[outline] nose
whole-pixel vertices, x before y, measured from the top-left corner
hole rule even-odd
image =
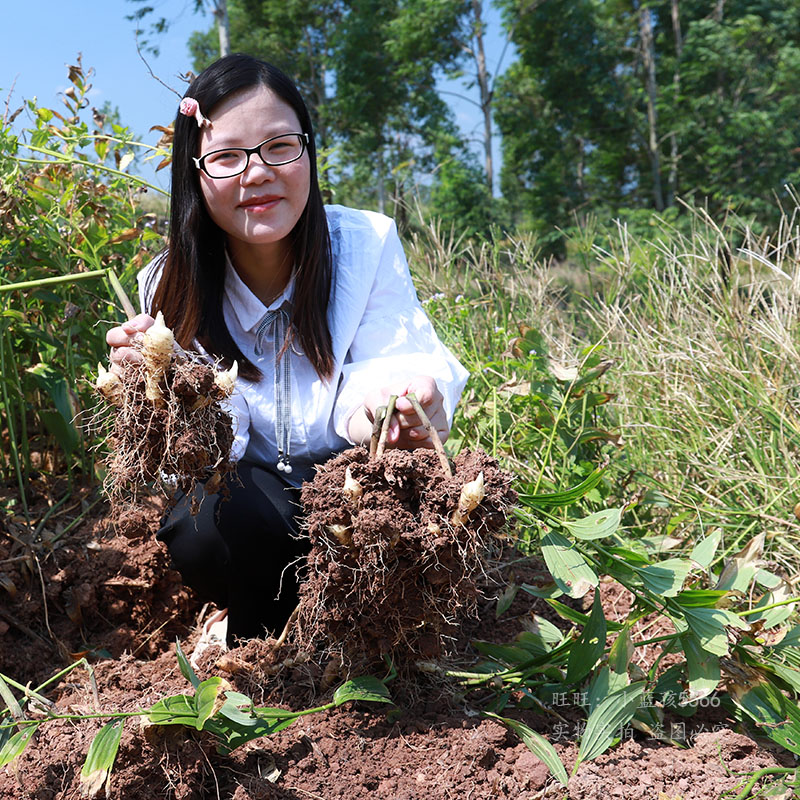
[[[274,179],[275,175],[275,168],[265,163],[259,153],[250,153],[247,165],[240,177],[242,184],[261,182]]]

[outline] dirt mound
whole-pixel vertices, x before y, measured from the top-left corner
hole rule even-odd
[[[484,452],[464,452],[456,458],[454,476],[445,476],[436,453],[428,450],[388,451],[380,459],[371,459],[365,448],[354,448],[337,456],[319,469],[313,481],[305,484],[301,497],[307,513],[307,531],[312,543],[306,578],[303,584],[295,640],[301,649],[319,646],[346,662],[363,666],[389,653],[403,659],[434,656],[442,652],[465,616],[475,614],[479,582],[491,551],[498,549],[495,538],[506,525],[508,509],[516,498],[509,474]],[[456,515],[465,484],[482,480],[484,494],[476,508],[461,518]]]

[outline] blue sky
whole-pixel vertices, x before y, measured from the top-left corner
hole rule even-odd
[[[3,15],[5,33],[0,55],[0,85],[3,106],[12,91],[9,107],[13,110],[35,95],[41,105],[56,109],[63,108],[58,94],[69,87],[67,65],[75,62],[78,52],[82,53],[84,68],[94,67],[90,99],[99,108],[107,100],[119,108],[122,122],[148,142],[155,143],[159,134],[147,132],[153,124],[168,125],[174,117],[179,98],[152,78],[137,52],[134,34],[135,24],[125,19],[137,5],[123,0],[105,0],[101,2],[40,0],[29,6],[24,2],[6,3]],[[191,4],[178,0],[155,4],[175,19],[170,31],[160,39],[161,55],[157,57],[146,55],[154,74],[180,92],[185,85],[176,77],[190,68],[191,62],[186,44],[191,31],[208,27],[208,19],[191,13]],[[164,176],[157,181],[166,188],[167,180]]]
[[[139,4],[125,0],[105,0],[101,2],[53,0],[29,0],[31,6],[19,1],[6,3],[3,15],[5,33],[0,55],[0,99],[4,107],[10,93],[9,109],[14,110],[25,100],[36,96],[42,105],[56,109],[62,107],[59,94],[68,88],[67,67],[82,53],[84,68],[94,67],[90,99],[97,108],[107,101],[119,108],[121,121],[146,142],[156,143],[159,133],[147,133],[152,125],[168,125],[174,119],[178,97],[152,78],[137,51],[134,34],[135,24],[125,19]],[[180,93],[186,85],[177,77],[192,67],[186,41],[194,30],[206,30],[211,25],[211,17],[193,14],[191,0],[150,0],[157,14],[173,20],[169,32],[159,38],[160,56],[145,55],[154,73]],[[461,128],[471,135],[481,130],[478,113],[474,106],[449,98]],[[492,68],[502,47],[498,35],[497,16],[490,16],[489,63]],[[156,183],[167,189],[166,170],[157,176]],[[24,117],[20,117],[15,128],[25,124]],[[459,91],[459,86],[447,85],[451,91]],[[510,62],[507,54],[504,67]]]

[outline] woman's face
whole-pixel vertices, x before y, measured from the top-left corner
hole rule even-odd
[[[199,169],[200,186],[207,210],[215,223],[230,237],[248,245],[274,245],[286,239],[300,218],[308,200],[310,183],[310,161],[307,149],[297,161],[276,167],[265,165],[257,154],[252,154],[245,172],[230,178],[212,179]],[[269,89],[260,86],[230,95],[218,104],[209,115],[213,126],[202,128],[198,156],[227,147],[253,147],[271,137],[302,130],[297,116],[293,109]]]

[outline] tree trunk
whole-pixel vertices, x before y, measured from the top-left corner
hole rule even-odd
[[[380,145],[377,149],[376,155],[377,159],[377,201],[379,213],[384,214],[385,212],[385,192],[384,169],[383,145]]]
[[[476,64],[477,78],[480,94],[480,104],[483,116],[484,134],[485,169],[487,182],[491,193],[493,190],[492,127],[491,105],[492,101],[492,93],[489,83],[489,75],[487,70],[483,36],[484,28],[482,20],[482,5],[481,0],[472,0],[473,20],[476,44],[474,51]]]
[[[673,73],[673,107],[677,107],[680,90],[680,64],[683,48],[679,9],[679,0],[671,0],[671,10],[672,22],[675,45],[675,65]],[[678,188],[678,166],[679,156],[677,136],[673,131],[670,135],[670,167],[668,179],[668,191],[665,205],[670,208],[674,203]]]
[[[586,141],[583,136],[578,136],[577,140],[578,148],[578,158],[576,168],[576,188],[579,200],[578,205],[582,207],[585,200],[585,163]],[[583,219],[583,213],[578,213],[578,220],[582,225]]]
[[[661,169],[657,131],[658,125],[656,101],[657,95],[655,52],[652,24],[652,15],[650,9],[640,6],[639,10],[640,24],[641,50],[645,72],[648,127],[648,140],[647,145],[653,181],[653,197],[656,209],[660,211],[664,208],[663,194],[661,180]]]
[[[220,57],[227,56],[230,52],[230,44],[229,23],[227,5],[227,0],[215,0],[213,14],[216,20],[219,35]]]

